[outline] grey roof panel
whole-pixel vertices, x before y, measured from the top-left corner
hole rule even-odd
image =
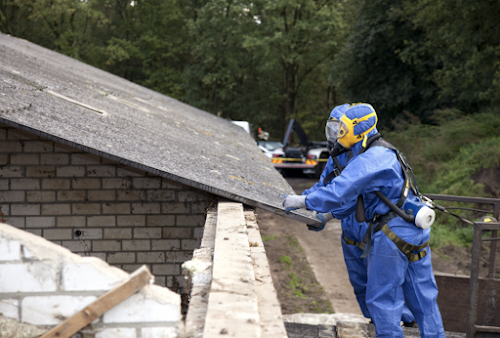
[[[117,161],[229,199],[265,209],[284,216],[281,195],[293,193],[292,188],[273,167],[271,162],[259,149],[248,133],[231,122],[91,66],[23,40],[0,34],[0,121],[34,133]],[[306,211],[285,215],[308,224],[317,221],[311,213]]]

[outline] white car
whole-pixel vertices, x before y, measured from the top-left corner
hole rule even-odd
[[[283,145],[281,142],[271,141],[258,141],[258,145],[264,154],[270,158],[277,157],[283,157],[284,153],[282,147],[283,149]]]

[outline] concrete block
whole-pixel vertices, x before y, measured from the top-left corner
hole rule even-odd
[[[158,250],[169,251],[176,250],[180,250],[180,240],[176,239],[164,240],[152,240],[152,245],[151,250],[158,251]]]
[[[11,215],[40,215],[40,204],[14,204],[12,205],[11,206]]]
[[[4,218],[7,224],[11,225],[17,228],[25,228],[25,217],[13,217],[9,216]]]
[[[104,203],[103,202],[102,207],[103,214],[130,214],[131,212],[131,207],[130,203]]]
[[[24,171],[24,167],[18,166],[2,166],[4,167],[0,167],[0,177],[10,178],[11,177],[23,177],[25,176]]]
[[[88,191],[88,200],[91,201],[114,201],[116,198],[116,194],[115,190],[92,190]]]
[[[203,215],[180,215],[176,217],[176,225],[179,226],[203,226],[205,223],[205,216]]]
[[[87,226],[90,227],[112,227],[116,226],[116,217],[114,216],[91,216],[87,217]]]
[[[163,252],[138,252],[137,255],[137,263],[164,263],[165,261],[165,253]],[[154,264],[153,267],[154,269]]]
[[[43,236],[45,239],[52,240],[69,240],[73,238],[72,229],[44,229],[43,232]]]
[[[20,261],[21,259],[21,246],[19,242],[18,241],[0,237],[0,261]]]
[[[131,179],[123,178],[103,178],[102,181],[103,189],[131,189],[132,185],[132,181]]]
[[[182,240],[181,241],[181,250],[194,250],[200,248],[201,240],[195,239],[184,239]]]
[[[122,263],[134,263],[136,262],[135,253],[131,252],[121,252],[117,253],[109,254],[106,261],[111,264]]]
[[[15,299],[0,299],[0,313],[4,316],[8,318],[11,318],[16,320],[19,321],[19,300]]]
[[[10,190],[9,189],[9,179],[0,179],[0,191]]]
[[[146,176],[146,172],[142,171],[142,170],[130,167],[118,167],[117,170],[117,176],[122,177],[126,177],[130,176],[131,177]]]
[[[22,311],[21,321],[35,325],[56,325],[73,315],[90,304],[98,298],[95,296],[38,296],[34,297],[26,297],[21,301]]]
[[[138,238],[137,239],[141,238],[154,239],[158,239],[162,238],[162,233],[161,228],[134,228],[134,238]]]
[[[158,226],[162,227],[167,226],[174,226],[175,224],[175,216],[171,215],[148,215],[146,219],[147,225],[148,226]]]
[[[0,202],[6,202],[10,203],[17,202],[24,202],[25,200],[25,192],[23,191],[0,191]]]
[[[42,204],[42,215],[70,215],[71,213],[71,205],[69,204]]]
[[[96,228],[94,229],[89,228],[85,228],[83,229],[78,229],[81,233],[82,234],[78,237],[75,233],[77,230],[72,231],[75,236],[76,239],[103,239],[103,229]]]
[[[128,274],[118,269],[109,267],[106,263],[99,259],[94,257],[85,257],[81,263],[75,263],[67,262],[63,263],[61,283],[61,289],[65,291],[87,291],[110,290],[124,282],[130,278]]]
[[[40,164],[45,165],[64,165],[69,164],[69,154],[55,153],[48,153],[44,154],[41,154]]]
[[[101,185],[101,180],[98,178],[73,178],[71,182],[73,190],[74,189],[100,189]]]
[[[105,324],[110,323],[128,323],[151,322],[163,322],[176,324],[181,320],[180,305],[180,296],[169,290],[155,285],[147,285],[140,292],[135,294],[111,310],[104,314],[103,321]]]
[[[142,328],[141,331],[141,337],[144,338],[174,338],[178,337],[176,328],[174,327],[148,327],[146,328]]]
[[[112,177],[116,175],[116,168],[115,166],[107,165],[97,165],[93,166],[87,166],[86,176],[90,177]]]
[[[159,214],[160,212],[160,203],[132,203],[132,209],[131,207],[132,214]]]
[[[121,246],[122,246],[120,241],[105,240],[99,241],[95,240],[93,241],[92,242],[92,250],[95,251],[100,251],[104,252],[113,251],[121,251]]]
[[[68,179],[42,179],[42,189],[45,190],[59,190],[70,189],[70,180]]]
[[[131,239],[132,237],[132,229],[130,228],[105,228],[104,231],[104,238],[107,239]]]
[[[208,199],[206,195],[204,194],[199,193],[195,191],[189,190],[182,190],[184,191],[180,191],[177,193],[177,197],[179,202],[202,202],[207,200]]]
[[[130,216],[117,216],[117,225],[120,226],[145,226],[146,224],[146,216],[142,215],[134,215]]]
[[[55,167],[51,166],[30,166],[26,167],[26,176],[29,177],[55,177],[56,175]]]
[[[192,251],[187,251],[189,252],[183,251],[174,251],[172,252],[167,252],[166,255],[166,262],[169,263],[182,263],[184,262],[192,259],[193,253]]]
[[[80,164],[87,165],[93,165],[100,164],[101,157],[97,156],[98,155],[83,153],[79,153],[81,154],[71,154],[71,164],[78,165],[82,165]]]
[[[147,200],[150,201],[156,202],[167,201],[171,201],[171,202],[175,201],[176,197],[175,191],[173,190],[147,190]]]
[[[46,228],[55,227],[56,221],[55,217],[26,217],[26,227],[29,228]]]
[[[46,202],[44,203],[50,202],[54,202],[56,199],[56,192],[54,191],[28,191],[26,192],[27,198],[27,202]]]
[[[89,203],[87,204],[73,204],[72,207],[72,213],[76,215],[94,215],[101,214],[101,204],[97,203]]]
[[[73,201],[82,202],[86,200],[86,192],[83,190],[66,190],[62,191],[58,191],[57,193],[57,197],[58,201]]]
[[[152,273],[155,275],[179,275],[180,273],[180,265],[176,264],[153,264],[153,269]]]
[[[163,203],[162,206],[162,213],[165,214],[186,214],[190,213],[190,211],[189,204],[183,203]]]
[[[133,188],[138,189],[159,189],[161,186],[161,178],[159,177],[136,177],[138,178],[133,178]]]
[[[84,216],[58,216],[57,219],[57,227],[76,227],[80,228],[85,226],[86,217]]]
[[[163,238],[168,238],[179,239],[183,238],[187,239],[192,238],[192,228],[174,228],[170,227],[168,228],[164,228],[163,231]]]
[[[68,249],[73,252],[89,252],[91,247],[91,241],[87,240],[76,240],[74,241],[63,241],[60,245]]]
[[[117,200],[120,201],[144,201],[146,198],[146,192],[142,190],[118,190],[117,193]]]
[[[124,240],[123,242],[122,240],[123,246],[123,251],[145,251],[150,250],[150,241],[148,240]]]
[[[162,188],[164,189],[181,190],[186,189],[186,186],[180,183],[163,178],[162,179]]]
[[[4,166],[5,165],[9,164],[9,154],[1,154],[0,152],[0,165]]]
[[[52,292],[57,290],[58,278],[58,274],[57,267],[50,264],[46,264],[41,262],[34,262],[36,263],[2,264],[0,266],[0,293],[27,292]]]
[[[63,167],[57,168],[57,177],[81,177],[85,176],[85,168],[80,166],[70,166],[66,167]]]
[[[10,164],[15,165],[39,165],[40,163],[40,158],[39,154],[27,154],[20,153],[16,154],[11,154],[10,159]]]
[[[47,141],[25,141],[24,144],[23,148],[23,152],[28,153],[39,153],[43,152],[47,153],[48,152],[52,152],[54,148],[53,146],[53,142]]]
[[[98,332],[96,333],[94,337],[97,338],[136,338],[137,336],[136,329],[134,328],[105,328],[107,329],[102,329]]]
[[[22,152],[22,146],[21,142],[17,141],[10,141],[12,142],[6,141],[2,141],[0,144],[0,152],[7,153],[18,153]]]

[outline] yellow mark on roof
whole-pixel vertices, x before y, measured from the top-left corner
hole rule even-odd
[[[253,185],[255,184],[242,178],[230,175],[229,176],[230,178],[242,181],[249,184]]]

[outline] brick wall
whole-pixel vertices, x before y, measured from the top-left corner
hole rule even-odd
[[[214,201],[215,196],[110,160],[0,124],[0,219],[16,227],[43,237],[81,255],[98,257],[130,273],[145,263],[156,277],[156,283],[175,290],[182,285],[181,264],[191,258],[193,250],[199,246],[205,220],[205,209]]]

